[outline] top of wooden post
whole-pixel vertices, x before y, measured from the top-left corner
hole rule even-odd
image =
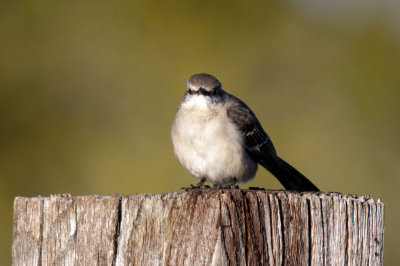
[[[14,203],[14,226],[13,265],[51,265],[60,263],[70,265],[99,264],[103,265],[150,264],[163,264],[218,265],[233,264],[272,265],[284,263],[288,265],[329,264],[381,265],[383,260],[384,203],[366,196],[354,196],[337,193],[308,192],[300,193],[288,191],[209,189],[194,189],[187,192],[123,196],[119,195],[101,196],[97,195],[73,197],[67,194],[33,198],[17,197]]]

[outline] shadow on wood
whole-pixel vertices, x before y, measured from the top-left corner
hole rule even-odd
[[[180,265],[383,265],[383,255],[384,207],[382,203],[365,196],[358,197],[333,193],[301,193],[286,191],[272,191],[197,189],[188,192],[126,196],[115,195],[107,196],[90,196],[72,197],[68,195],[54,195],[50,197],[16,198],[14,204],[14,239],[12,251],[14,265]]]

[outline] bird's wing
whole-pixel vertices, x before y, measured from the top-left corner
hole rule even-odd
[[[229,97],[233,97],[231,103],[232,103],[227,112],[229,118],[235,123],[242,133],[244,135],[246,148],[248,154],[269,171],[279,180],[286,189],[300,191],[318,191],[320,190],[303,175],[289,164],[277,156],[275,149],[269,137],[263,129],[253,112],[241,101],[233,96],[229,95]]]
[[[236,124],[239,129],[242,133],[245,139],[246,149],[252,154],[260,152],[261,149],[265,151],[266,150],[272,154],[276,155],[275,149],[269,137],[262,127],[255,115],[247,105],[232,95],[228,95],[227,97],[232,97],[232,101],[229,101],[232,103],[227,110],[227,114],[234,124]]]

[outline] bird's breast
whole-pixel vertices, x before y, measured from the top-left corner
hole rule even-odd
[[[228,117],[222,105],[211,108],[202,108],[201,110],[193,108],[186,108],[183,105],[177,112],[172,130],[172,136],[175,153],[180,163],[193,175],[198,178],[206,177],[208,181],[214,184],[220,184],[229,183],[234,177],[240,181],[245,181],[253,177],[257,168],[257,164],[252,161],[247,154],[243,146],[244,137]]]

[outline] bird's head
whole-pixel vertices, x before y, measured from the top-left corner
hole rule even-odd
[[[195,74],[193,75],[186,81],[187,93],[192,95],[195,94],[199,95],[210,96],[217,95],[218,93],[221,89],[221,83],[213,76],[209,74],[203,73],[199,73],[201,74]]]

